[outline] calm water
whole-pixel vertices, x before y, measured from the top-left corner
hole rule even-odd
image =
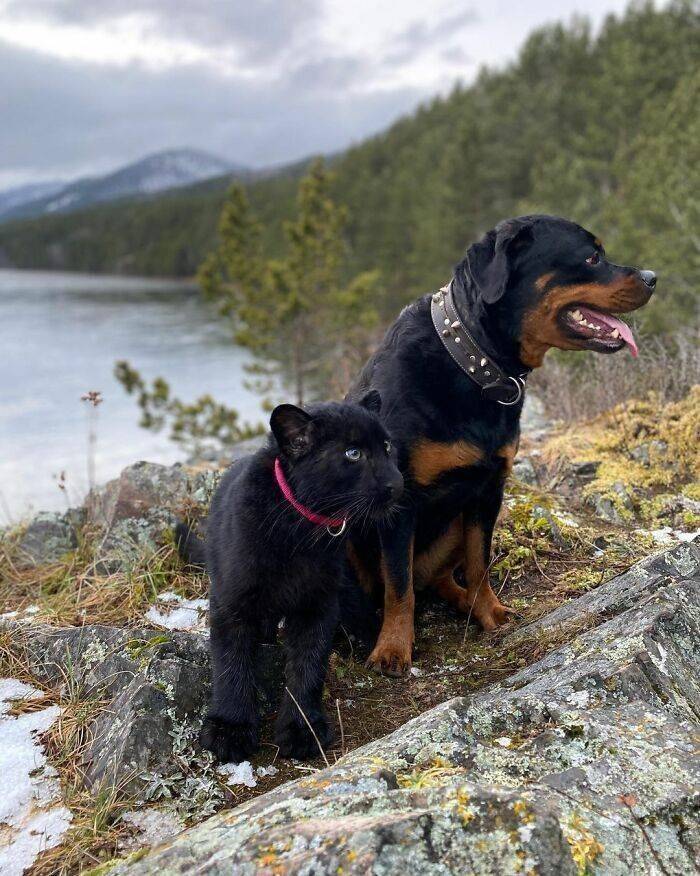
[[[256,422],[264,420],[259,401],[242,387],[245,353],[228,343],[225,329],[190,284],[86,275],[0,270],[0,349],[2,353],[2,378],[0,384],[0,524],[18,520],[32,509],[59,509],[66,506],[66,498],[56,485],[56,475],[65,470],[68,498],[72,504],[82,498],[87,488],[87,410],[80,397],[87,390],[100,390],[105,402],[98,408],[96,470],[98,483],[115,476],[123,466],[140,459],[169,463],[185,456],[164,434],[154,435],[138,427],[138,409],[134,398],[127,395],[112,375],[115,359],[126,359],[147,378],[166,377],[174,394],[188,401],[205,392],[238,409],[245,421]]]

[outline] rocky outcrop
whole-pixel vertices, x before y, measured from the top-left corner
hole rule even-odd
[[[168,466],[145,462],[140,462],[124,469],[119,477],[92,491],[86,502],[87,520],[103,533],[97,550],[96,565],[99,571],[107,573],[126,569],[155,551],[162,544],[164,533],[175,525],[179,517],[192,507],[207,505],[218,483],[219,473],[214,470],[191,472],[179,464]]]
[[[330,768],[285,785],[188,830],[141,860],[121,863],[111,872],[125,874],[188,873],[330,873],[481,874],[688,873],[700,866],[700,758],[698,748],[700,708],[700,545],[687,543],[632,570],[511,635],[547,644],[560,643],[541,660],[483,692],[449,701],[429,711],[389,735],[350,753]]]
[[[19,563],[24,566],[48,564],[59,561],[69,552],[75,549],[78,543],[78,531],[84,520],[84,513],[82,509],[74,509],[62,514],[51,512],[41,512],[34,517],[26,528],[19,544],[18,555]]]
[[[25,665],[36,679],[48,685],[70,683],[84,701],[101,700],[104,706],[91,729],[92,741],[85,758],[85,776],[89,785],[114,784],[131,794],[143,793],[151,784],[171,780],[182,770],[183,761],[196,761],[196,769],[209,765],[205,758],[201,763],[196,738],[209,692],[209,658],[207,637],[192,633],[95,626],[59,628],[24,622],[4,622],[12,629],[15,649],[22,651]],[[282,657],[276,645],[266,645],[261,647],[260,666],[262,708],[267,712],[278,699],[282,676]]]

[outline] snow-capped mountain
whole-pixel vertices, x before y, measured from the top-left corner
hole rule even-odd
[[[69,184],[55,187],[37,195],[30,192],[28,197],[16,199],[8,206],[3,206],[3,198],[10,193],[0,193],[0,221],[73,211],[98,203],[128,197],[146,196],[169,189],[189,185],[206,179],[229,174],[245,174],[245,169],[234,165],[216,156],[195,149],[181,149],[160,152],[146,157],[104,176],[79,179]]]
[[[66,185],[65,181],[49,181],[51,182],[35,183],[23,185],[0,191],[0,216],[9,211],[24,204],[41,198],[50,197]]]

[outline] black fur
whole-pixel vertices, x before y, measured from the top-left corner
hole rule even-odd
[[[308,413],[287,404],[273,410],[269,446],[232,466],[222,480],[211,504],[205,544],[206,565],[211,581],[210,610],[213,686],[209,710],[202,730],[201,743],[222,761],[239,761],[253,753],[258,743],[259,720],[256,685],[256,649],[268,630],[283,618],[287,689],[277,717],[276,740],[282,756],[303,758],[319,754],[317,745],[299,709],[305,714],[322,746],[328,744],[331,735],[321,701],[329,654],[339,615],[338,596],[346,563],[344,537],[331,538],[325,527],[309,522],[285,500],[274,477],[274,460],[279,457],[295,498],[309,509],[329,517],[341,517],[349,512],[350,527],[388,514],[403,487],[388,434],[376,414],[381,399],[372,391],[358,405],[330,403],[311,408]],[[363,452],[360,461],[348,460],[345,451],[351,446]],[[192,536],[181,531],[180,541],[185,549],[193,549]]]
[[[371,388],[379,391],[383,400],[381,419],[395,438],[406,486],[401,513],[390,526],[380,522],[371,534],[352,536],[358,555],[382,558],[399,597],[411,586],[409,554],[413,538],[415,556],[423,552],[462,513],[466,525],[473,523],[483,530],[487,555],[503,494],[506,463],[498,449],[517,444],[522,401],[511,408],[483,398],[479,387],[452,361],[433,328],[428,295],[403,309],[347,396],[351,400],[360,398]],[[643,305],[651,294],[637,270],[608,263],[598,242],[588,231],[566,220],[548,216],[528,216],[504,222],[471,247],[454,272],[454,298],[461,318],[480,347],[509,374],[520,375],[530,370],[521,359],[521,336],[524,316],[544,300],[548,284],[570,285],[598,283],[613,290],[625,280],[633,287],[626,310]],[[465,440],[483,452],[483,460],[476,465],[455,467],[427,486],[418,485],[411,469],[411,454],[421,440],[450,443]],[[602,255],[599,264],[591,266],[585,261],[595,249]],[[374,563],[374,577],[379,579],[379,566]]]

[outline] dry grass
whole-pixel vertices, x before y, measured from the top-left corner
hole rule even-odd
[[[80,548],[61,562],[43,566],[22,568],[11,540],[0,544],[0,579],[3,583],[1,611],[20,610],[31,605],[38,606],[40,610],[35,619],[55,625],[81,625],[88,623],[129,626],[143,624],[143,614],[161,591],[170,590],[188,597],[206,596],[207,584],[204,576],[183,570],[174,545],[170,543],[148,556],[128,571],[105,575],[96,571],[94,562],[88,551]]]
[[[685,396],[692,386],[700,383],[700,335],[696,329],[671,336],[640,338],[639,359],[634,359],[624,350],[614,356],[591,353],[575,355],[550,353],[545,366],[534,373],[528,383],[532,390],[542,401],[550,417],[568,423],[589,419],[629,399],[645,397],[653,392],[661,404],[678,400]]]

